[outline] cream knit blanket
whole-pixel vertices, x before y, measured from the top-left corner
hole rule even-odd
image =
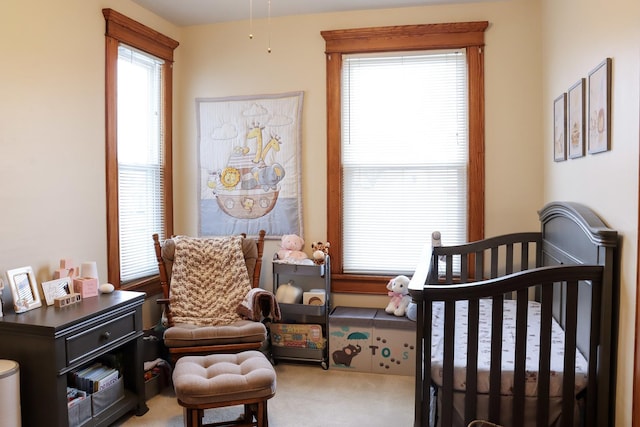
[[[242,236],[199,238],[180,236],[175,238],[175,258],[172,273],[170,303],[174,324],[184,323],[199,325],[227,325],[239,320],[236,309],[251,288],[242,249]]]

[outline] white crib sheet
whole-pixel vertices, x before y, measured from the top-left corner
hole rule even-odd
[[[504,300],[504,306],[501,391],[501,395],[512,395],[514,375],[516,300]],[[540,303],[530,301],[528,309],[528,321],[525,395],[530,396],[537,396],[540,318]],[[492,302],[489,298],[480,300],[477,392],[482,393],[489,393],[489,377],[491,334],[491,312]],[[454,390],[466,391],[466,347],[468,319],[467,314],[468,301],[457,301],[456,306],[454,374]],[[549,396],[554,397],[562,396],[562,384],[564,361],[564,331],[554,319],[552,326],[552,343],[550,367],[551,374]],[[444,337],[444,303],[439,302],[433,304],[432,347],[432,379],[438,386],[442,386],[442,368]],[[575,389],[576,394],[587,386],[588,362],[580,352],[576,349],[576,366]]]

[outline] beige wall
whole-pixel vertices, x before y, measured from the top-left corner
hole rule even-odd
[[[0,55],[2,62],[0,69],[0,237],[0,271],[27,265],[33,266],[38,282],[49,279],[61,258],[71,258],[78,263],[91,260],[98,262],[100,278],[106,280],[106,235],[104,81],[105,22],[101,10],[108,6],[148,24],[170,36],[179,38],[180,29],[160,19],[127,1],[72,0],[29,2],[18,0],[4,0],[0,6]]]
[[[255,40],[248,41],[248,21],[178,29],[127,0],[67,0],[32,2],[4,0],[0,6],[0,55],[3,59],[0,76],[0,271],[29,264],[36,270],[39,281],[47,280],[61,257],[98,261],[100,277],[106,277],[106,251],[104,145],[104,26],[101,8],[113,8],[179,41],[175,69],[175,232],[193,234],[197,233],[197,172],[195,98],[305,91],[303,123],[303,181],[304,227],[307,240],[326,240],[326,170],[325,57],[321,30],[374,26],[481,20],[491,22],[486,34],[486,236],[515,230],[538,230],[537,211],[548,200],[576,200],[590,205],[623,235],[621,325],[617,415],[618,425],[630,425],[635,303],[635,274],[637,250],[638,139],[640,44],[639,7],[637,0],[516,0],[449,6],[435,6],[272,19],[272,54],[266,54],[265,21],[257,20],[254,25]],[[607,56],[614,58],[613,151],[557,164],[551,161],[551,101]],[[337,295],[334,304],[383,306],[386,299]],[[264,287],[271,287],[268,261],[263,276]],[[276,242],[268,242],[267,260],[276,248]]]
[[[272,19],[271,32],[272,54],[267,53],[266,21],[254,21],[254,40],[248,39],[249,27],[248,21],[185,28],[180,49],[182,75],[181,90],[176,101],[179,123],[176,141],[176,232],[196,233],[198,225],[197,207],[196,127],[195,98],[275,93],[302,90],[305,94],[303,117],[303,209],[305,237],[307,241],[326,240],[326,92],[324,41],[320,34],[322,30],[375,26],[485,20],[491,22],[486,34],[486,161],[487,235],[516,230],[535,230],[539,227],[536,212],[542,205],[541,177],[542,159],[540,120],[540,40],[539,9],[535,1],[509,1],[451,6],[404,8],[387,10],[291,17]],[[333,304],[385,306],[389,298],[337,295]],[[266,253],[271,254],[277,249],[277,242],[268,242]],[[271,287],[270,274],[263,274],[264,286]]]
[[[544,147],[544,200],[569,200],[581,202],[591,207],[613,228],[618,230],[622,237],[621,270],[620,322],[616,424],[622,426],[631,426],[632,381],[635,333],[634,323],[635,319],[638,200],[638,173],[640,49],[640,3],[636,0],[542,0],[542,68],[543,88],[542,92],[543,138],[540,142]],[[613,58],[612,125],[612,151],[559,163],[552,162],[552,110],[553,100],[581,78],[587,78],[590,71],[606,57]]]

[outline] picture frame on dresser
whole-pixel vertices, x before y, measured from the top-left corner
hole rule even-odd
[[[564,93],[556,98],[553,105],[554,123],[554,161],[559,162],[567,160],[567,131],[566,133],[567,126],[567,97],[566,93]]]
[[[22,313],[42,306],[41,300],[33,269],[29,266],[7,270],[6,274],[11,292],[13,303],[15,313]]]
[[[568,125],[567,129],[568,145],[568,152],[569,158],[576,158],[583,157],[585,153],[585,127],[584,123],[585,79],[582,78],[568,89]]]
[[[70,294],[73,290],[73,277],[65,277],[41,283],[46,304],[50,306],[54,304],[56,298],[66,296]]]
[[[606,58],[591,71],[588,76],[588,139],[588,153],[593,154],[604,152],[610,150],[611,120],[611,72],[612,62],[611,58]]]

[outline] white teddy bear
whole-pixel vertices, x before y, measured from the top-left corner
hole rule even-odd
[[[407,308],[411,301],[411,297],[409,294],[408,287],[410,279],[404,275],[400,275],[390,280],[388,284],[387,283],[388,295],[392,298],[385,309],[386,313],[395,315],[396,316],[405,316]]]

